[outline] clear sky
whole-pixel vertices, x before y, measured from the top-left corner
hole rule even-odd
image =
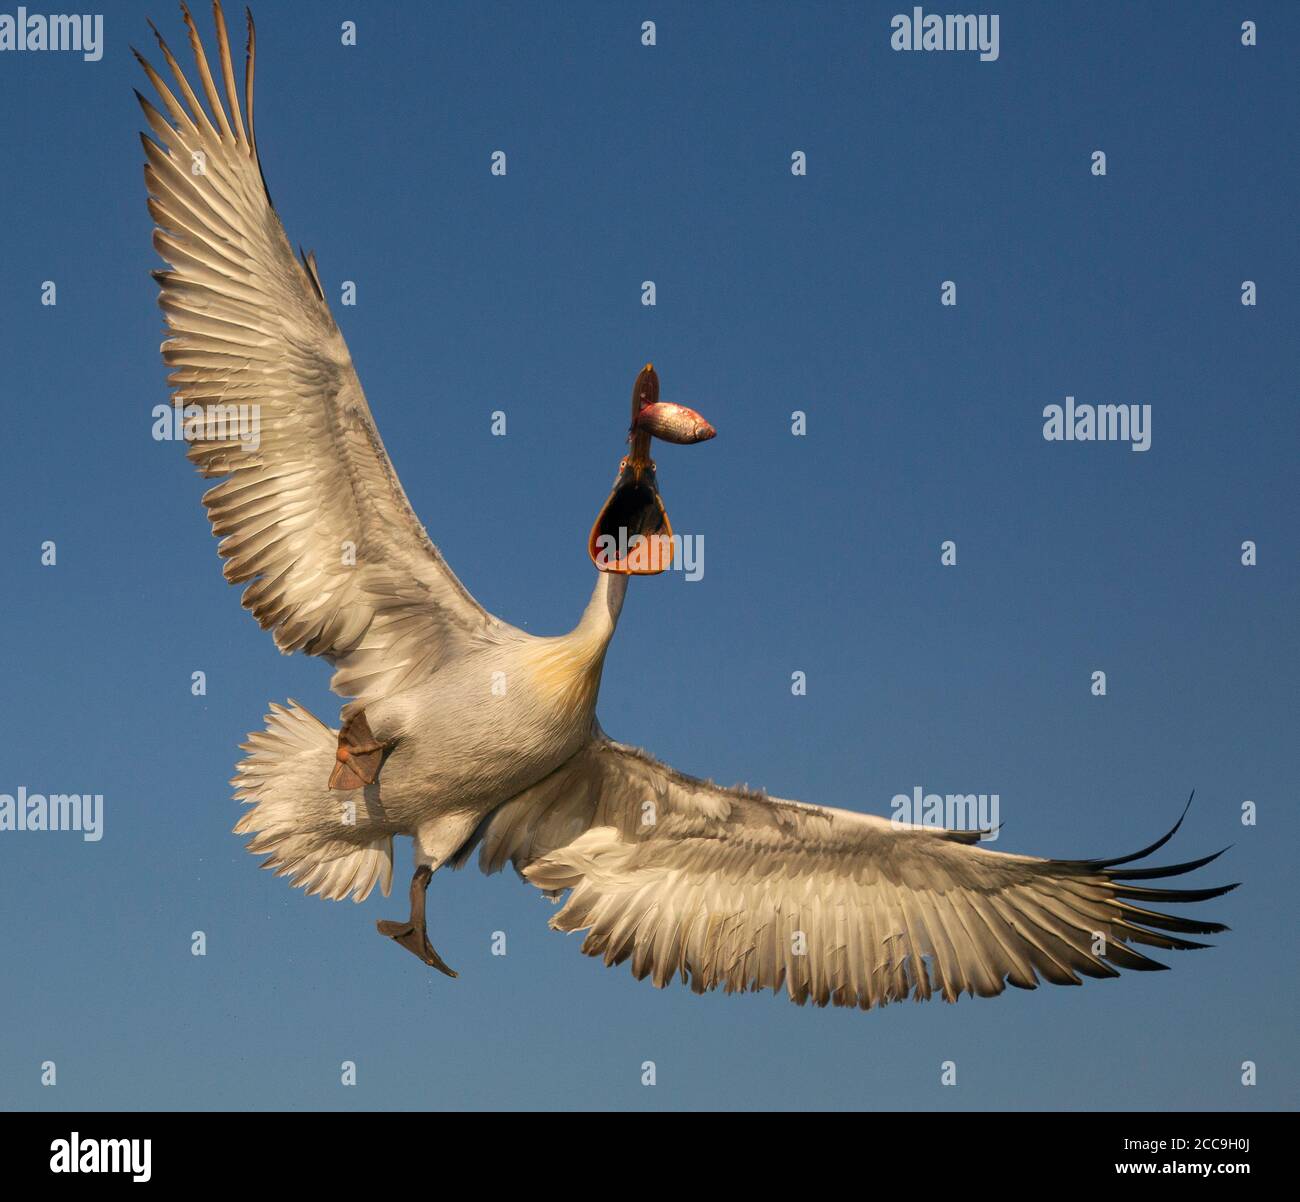
[[[879,814],[911,790],[998,794],[1002,850],[1079,858],[1134,851],[1170,826],[1193,787],[1197,798],[1168,861],[1236,845],[1189,884],[1245,883],[1201,910],[1233,927],[1212,951],[1165,954],[1174,972],[866,1013],[795,1008],[782,999],[661,992],[578,954],[579,938],[548,931],[549,905],[512,875],[440,872],[429,891],[432,942],[462,976],[449,982],[375,934],[374,919],[403,915],[410,846],[399,841],[394,897],[356,906],[303,897],[243,852],[228,784],[239,743],[272,701],[295,697],[333,722],[326,664],[279,655],[225,584],[182,448],[151,438],[152,408],[166,398],[149,237],[129,42],[153,54],[147,15],[183,50],[183,27],[170,1],[108,5],[100,62],[65,53],[0,52],[0,383],[6,416],[0,482],[5,718],[0,791],[102,793],[104,834],[0,832],[0,1103],[7,1107],[222,1108],[1275,1108],[1296,1102],[1297,611],[1297,5],[998,3],[1000,55],[892,51],[889,4],[292,4],[258,0],[258,134],[267,176],[291,241],[316,249],[323,281],[410,499],[457,572],[487,608],[535,633],[569,629],[592,587],[585,536],[615,474],[635,372],[653,359],[666,397],[697,406],[719,429],[715,442],[656,453],[674,527],[704,539],[704,577],[636,580],[605,670],[601,723],[686,771]],[[1151,445],[1045,441],[1043,409],[1075,403],[1150,405]],[[1258,21],[1258,46],[1241,46],[1242,18]],[[358,21],[357,46],[341,45],[342,20]]]

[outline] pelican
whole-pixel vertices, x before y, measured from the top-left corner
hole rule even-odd
[[[336,730],[296,703],[272,704],[263,729],[250,735],[232,784],[246,808],[234,829],[274,872],[321,898],[365,900],[376,886],[390,894],[395,836],[414,840],[409,916],[377,924],[380,932],[433,968],[455,976],[429,942],[424,901],[432,873],[477,858],[489,874],[509,865],[558,905],[549,925],[586,934],[581,950],[663,987],[676,977],[696,991],[785,991],[793,1002],[868,1008],[907,998],[976,996],[1166,967],[1138,950],[1206,947],[1185,937],[1227,928],[1150,908],[1155,903],[1201,902],[1234,888],[1166,889],[1139,883],[1193,871],[1221,854],[1164,867],[1124,868],[1161,848],[1181,825],[1136,854],[1112,859],[1064,860],[994,852],[978,844],[990,832],[907,826],[868,814],[790,801],[689,776],[605,735],[595,716],[604,660],[633,576],[662,572],[672,535],[649,454],[651,433],[678,420],[662,408],[652,366],[636,376],[630,446],[588,540],[596,571],[591,598],[569,634],[537,638],[486,612],[451,571],[412,510],[383,445],[311,255],[295,257],[265,185],[253,124],[255,32],[249,15],[242,108],[221,3],[213,10],[224,105],[192,16],[182,9],[204,104],[159,34],[170,83],[137,53],[162,107],[137,93],[152,135],[142,134],[154,246],[169,266],[155,273],[169,333],[161,348],[175,404],[197,414],[188,453],[202,475],[219,480],[203,497],[228,582],[246,585],[241,601],[286,654],[300,650],[332,664],[331,689],[346,699]],[[254,447],[223,436],[211,414],[236,403],[258,407],[261,441]],[[599,553],[616,530],[644,535],[635,549]],[[636,424],[646,408],[658,423]]]

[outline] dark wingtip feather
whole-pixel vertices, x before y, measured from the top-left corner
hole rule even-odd
[[[1082,860],[1059,860],[1054,862],[1063,866],[1091,869],[1102,869],[1136,861],[1142,859],[1158,850],[1170,841],[1180,828],[1190,807],[1194,794],[1193,790],[1179,818],[1168,832],[1148,846],[1130,855],[1112,858],[1101,858]]]
[[[1138,943],[1167,950],[1200,950],[1214,945],[1184,939],[1160,931],[1153,931],[1129,922],[1123,922],[1118,925],[1122,932],[1121,943]]]
[[[1110,880],[1137,880],[1166,878],[1193,871],[1216,860],[1234,845],[1228,846],[1202,858],[1160,868],[1151,867],[1105,873]]]
[[[325,298],[316,263],[314,252],[304,252],[300,244],[299,252],[301,260],[310,282],[319,299],[323,302]]]
[[[145,18],[148,24],[165,56],[171,58],[171,53],[169,48],[161,33],[151,19]]]
[[[1224,924],[1207,920],[1201,920],[1172,915],[1150,910],[1124,902],[1117,902],[1126,918],[1146,926],[1166,931],[1173,931],[1185,934],[1217,934],[1228,930]]]
[[[1170,966],[1152,959],[1138,952],[1123,942],[1113,941],[1104,954],[1106,959],[1120,968],[1135,971],[1168,971]]]
[[[183,19],[187,27],[187,31],[195,37],[199,36],[195,22],[191,12],[184,0],[181,0],[180,7]]]
[[[274,209],[274,203],[269,189],[257,144],[254,124],[256,43],[256,29],[251,9],[246,6],[245,79],[245,103],[249,142],[268,204]]]
[[[1168,889],[1153,889],[1130,885],[1122,886],[1114,890],[1114,896],[1119,897],[1163,903],[1189,903],[1209,900],[1222,896],[1238,887],[1238,882],[1224,886],[1195,889],[1172,890]]]

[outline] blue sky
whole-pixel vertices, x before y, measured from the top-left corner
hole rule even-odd
[[[1169,859],[1236,846],[1191,884],[1245,883],[1204,910],[1233,927],[1212,951],[1166,955],[1174,972],[865,1013],[797,1009],[781,999],[662,993],[578,954],[578,938],[547,931],[548,905],[514,877],[440,872],[429,891],[432,940],[462,977],[448,982],[375,935],[374,919],[401,915],[410,848],[398,848],[395,897],[355,906],[302,897],[242,851],[227,783],[241,741],[272,701],[292,696],[333,720],[325,664],[279,655],[225,584],[198,500],[204,486],[176,446],[151,439],[151,409],[166,397],[132,85],[144,87],[127,43],[150,53],[149,15],[180,51],[184,31],[171,3],[115,3],[106,15],[104,55],[0,53],[0,335],[6,420],[0,488],[7,713],[0,791],[103,793],[105,837],[0,832],[0,1105],[22,1108],[1272,1108],[1295,1105],[1297,570],[1297,7],[1000,3],[1000,58],[890,50],[891,5],[259,4],[258,135],[269,184],[292,241],[316,250],[324,283],[408,495],[457,572],[487,608],[536,633],[571,627],[592,585],[584,538],[617,466],[633,375],[653,359],[667,397],[697,406],[720,430],[714,443],[656,454],[674,527],[705,539],[705,576],[636,580],[606,670],[600,713],[605,729],[691,772],[881,814],[900,791],[998,793],[1005,850],[1077,858],[1134,851],[1170,826],[1192,787],[1198,795]],[[1152,447],[1044,441],[1042,410],[1069,394],[1080,403],[1150,404]],[[1243,16],[1258,20],[1258,46],[1239,44]],[[340,45],[340,21],[358,20],[358,45]],[[940,566],[942,540],[957,542],[957,566]],[[507,151],[508,175],[489,174],[492,151]]]

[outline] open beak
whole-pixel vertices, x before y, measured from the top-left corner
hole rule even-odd
[[[673,559],[672,530],[657,486],[655,465],[649,456],[652,436],[671,442],[688,445],[715,437],[715,429],[699,414],[685,406],[659,402],[659,381],[652,364],[647,364],[638,375],[633,390],[629,439],[630,452],[620,463],[619,475],[591,530],[588,550],[593,562],[601,571],[643,575],[658,574],[669,567]]]
[[[668,568],[672,560],[671,526],[657,486],[655,467],[649,456],[651,432],[637,428],[636,419],[642,409],[658,403],[659,379],[650,363],[637,376],[632,395],[632,427],[630,453],[622,460],[614,486],[591,530],[588,549],[594,564],[602,571],[642,575],[658,574]]]
[[[629,456],[623,460],[614,486],[593,526],[589,540],[589,555],[601,571],[642,575],[658,574],[670,566],[673,554],[671,526],[657,486],[654,464],[648,461],[638,462]]]

